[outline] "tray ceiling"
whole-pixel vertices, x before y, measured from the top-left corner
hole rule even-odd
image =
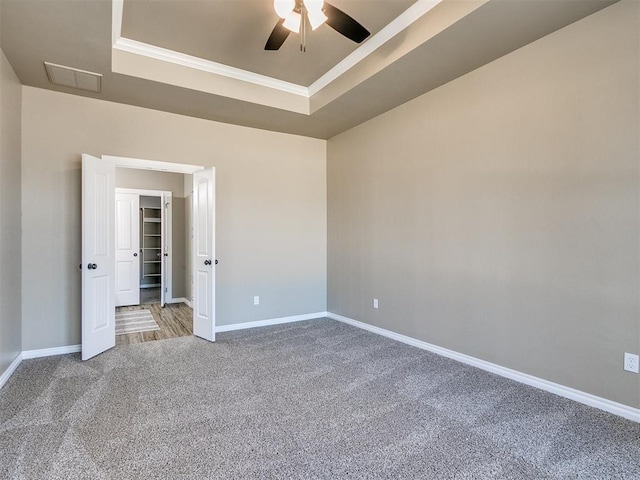
[[[325,25],[308,35],[306,53],[299,53],[296,35],[291,35],[280,52],[264,52],[264,44],[277,19],[271,10],[272,0],[1,0],[0,45],[23,85],[229,123],[326,139],[431,90],[618,1],[614,0],[333,0],[333,4],[354,17],[373,32],[359,47]],[[50,84],[44,66],[44,61],[102,75],[101,93]]]
[[[264,45],[279,18],[275,13],[272,0],[225,0],[221,1],[185,0],[174,1],[158,0],[124,0],[121,36],[126,38],[259,74],[307,87],[319,78],[357,48],[358,44],[347,39],[325,24],[314,31],[307,33],[306,52],[300,52],[300,36],[292,33],[279,51],[264,51]],[[332,4],[357,20],[374,35],[413,4],[416,0],[332,0]]]

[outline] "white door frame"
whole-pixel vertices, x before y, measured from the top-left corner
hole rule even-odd
[[[204,166],[200,166],[185,164],[174,163],[125,157],[106,155],[102,155],[101,158],[113,162],[116,168],[128,168],[144,170],[164,171],[165,172],[187,174],[192,174],[205,168]]]
[[[124,157],[108,155],[102,155],[101,158],[112,162],[116,168],[129,168],[143,170],[149,170],[173,173],[188,174],[193,175],[194,173],[205,169],[207,167],[195,165],[158,161],[141,159],[129,157]],[[191,303],[193,306],[197,293],[193,288],[192,278],[186,279],[191,285]],[[215,314],[213,318],[214,323],[213,328],[215,332]],[[190,245],[193,249],[193,238]]]

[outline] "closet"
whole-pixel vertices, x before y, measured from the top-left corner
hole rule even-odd
[[[192,177],[179,174],[122,168],[116,168],[116,273],[115,278],[116,306],[126,306],[153,303],[176,303],[186,298],[188,277],[186,270],[190,240],[185,229],[185,218],[190,216],[190,196],[188,203],[184,196],[185,185],[191,185]]]
[[[141,248],[140,263],[140,288],[161,287],[163,247],[162,240],[162,212],[161,197],[140,196],[140,242]]]
[[[153,303],[159,303],[163,306],[167,298],[171,298],[172,291],[170,283],[172,269],[169,260],[171,252],[172,216],[170,210],[172,199],[172,192],[164,191],[140,190],[117,187],[116,191],[115,252],[115,306],[126,306]]]

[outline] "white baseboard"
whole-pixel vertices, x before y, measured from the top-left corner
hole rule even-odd
[[[76,353],[81,352],[81,345],[71,345],[59,347],[22,351],[22,359],[29,359],[45,357],[72,353]]]
[[[0,377],[0,388],[18,366],[22,360],[38,358],[65,354],[81,352],[81,345],[70,345],[68,346],[23,351],[10,366]],[[285,317],[264,320],[252,322],[248,322],[219,326],[216,327],[216,332],[223,332],[265,326],[281,324],[314,319],[328,316],[326,311],[316,313]],[[184,298],[179,298],[172,302],[166,303],[177,303],[182,302],[190,304],[188,300]]]
[[[23,358],[21,353],[19,353],[12,362],[6,370],[0,376],[0,389],[2,388],[16,369],[20,364]]]
[[[245,322],[226,325],[216,326],[215,330],[217,333],[259,327],[275,325],[295,322],[327,317],[328,313],[326,312],[319,312],[315,313],[292,316],[249,322]]]
[[[179,297],[177,298],[173,298],[166,300],[165,299],[165,303],[171,304],[180,303],[184,303],[191,307],[191,302],[185,298],[183,297]]]
[[[81,345],[72,345],[68,346],[31,350],[23,351],[17,355],[13,362],[9,366],[0,376],[0,388],[2,388],[19,365],[24,360],[50,356],[81,352]]]
[[[578,402],[631,420],[640,423],[640,409],[635,408],[549,381],[464,354],[419,340],[343,316],[329,312],[325,315],[332,319],[408,344],[481,369],[555,394]]]
[[[408,344],[481,369],[558,395],[578,402],[631,420],[640,423],[640,409],[635,408],[537,377],[489,362],[378,327],[330,312],[315,313],[248,322],[217,326],[215,332],[223,332],[309,320],[326,317]],[[30,359],[72,353],[81,352],[81,344],[60,347],[23,351],[0,376],[0,389],[4,385],[23,359]]]

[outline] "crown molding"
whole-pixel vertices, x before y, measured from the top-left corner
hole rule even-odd
[[[308,89],[311,97],[317,93],[344,74],[377,50],[388,41],[406,29],[444,0],[419,0],[410,7],[381,30],[350,54],[310,85]]]
[[[233,79],[242,81],[303,97],[309,98],[309,89],[306,87],[234,67],[152,45],[123,37],[121,33],[124,7],[124,0],[113,0],[112,7],[112,48],[118,50],[155,59]]]
[[[251,84],[309,100],[304,112],[299,109],[270,105],[309,115],[311,111],[311,98],[333,83],[379,49],[389,41],[404,31],[445,0],[418,0],[405,11],[314,82],[308,87],[212,61],[127,38],[122,37],[122,26],[124,6],[124,0],[112,0],[112,49],[204,72],[228,79]],[[256,99],[244,98],[251,102]]]
[[[121,32],[123,16],[124,4],[124,0],[112,0],[112,47],[121,37]]]
[[[250,83],[291,94],[309,98],[309,89],[305,87],[241,69],[163,48],[126,38],[121,36],[113,45],[114,49],[194,69],[232,79]]]

